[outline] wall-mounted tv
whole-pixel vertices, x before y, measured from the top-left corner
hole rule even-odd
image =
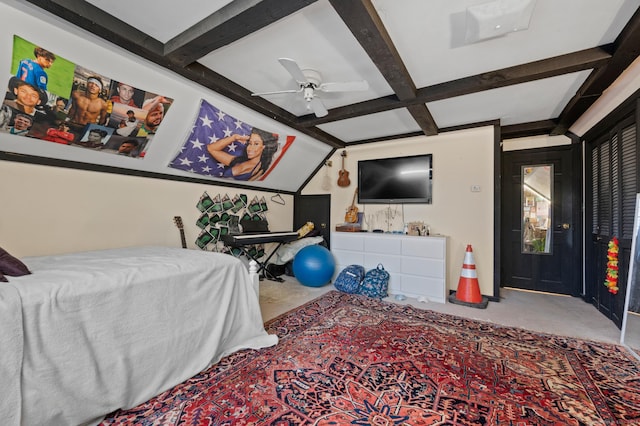
[[[358,162],[358,202],[362,204],[375,204],[432,203],[432,153],[414,156],[363,160]]]

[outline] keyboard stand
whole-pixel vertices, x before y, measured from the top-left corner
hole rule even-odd
[[[221,237],[221,239],[226,246],[240,249],[242,253],[250,259],[256,261],[258,268],[257,272],[262,280],[266,278],[278,282],[283,282],[283,278],[277,277],[267,270],[266,266],[271,258],[275,254],[282,244],[297,240],[299,237],[297,232],[269,232],[265,233],[256,233],[228,234]],[[273,249],[263,262],[250,254],[246,247],[258,244],[264,244],[266,243],[278,243],[274,250]]]

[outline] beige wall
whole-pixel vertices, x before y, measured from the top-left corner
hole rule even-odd
[[[341,167],[341,150],[336,151],[331,159],[333,165],[328,171],[332,187],[327,191],[321,188],[325,177],[325,170],[320,170],[304,189],[302,194],[316,194],[331,193],[331,217],[332,227],[343,222],[346,210],[351,204],[357,183],[357,161],[366,159],[415,155],[425,153],[433,153],[433,204],[391,206],[392,213],[399,213],[391,222],[389,230],[402,230],[403,222],[423,221],[430,226],[432,232],[448,236],[447,256],[448,260],[447,273],[448,289],[456,290],[466,246],[472,244],[481,293],[487,295],[493,295],[494,199],[494,130],[492,126],[475,129],[444,133],[436,136],[411,138],[350,147],[346,149],[345,168],[350,172],[351,186],[344,188],[337,186],[338,171]],[[374,219],[376,228],[387,229],[384,212],[389,206],[371,205],[358,205],[359,211]],[[471,192],[471,185],[480,185],[480,192]]]
[[[2,197],[0,208],[0,246],[19,257],[25,256],[54,254],[96,249],[143,245],[180,246],[179,232],[173,221],[173,216],[182,216],[188,248],[196,248],[195,240],[201,230],[194,224],[200,213],[195,206],[205,190],[210,196],[243,193],[251,200],[254,195],[265,196],[269,209],[267,215],[271,230],[291,230],[293,197],[284,194],[285,206],[269,201],[274,194],[233,188],[85,171],[4,161],[0,161],[0,193]]]
[[[251,198],[255,195],[265,196],[268,201],[273,194],[218,186],[179,182],[0,161],[0,193],[4,194],[0,217],[1,246],[18,256],[41,255],[105,248],[152,244],[175,246],[180,244],[179,233],[173,223],[173,216],[182,216],[189,248],[195,248],[194,242],[200,230],[194,224],[199,214],[195,206],[204,190],[211,195],[245,193]],[[391,229],[401,229],[404,222],[422,220],[430,226],[432,232],[448,235],[448,287],[456,289],[466,245],[472,243],[482,294],[493,295],[493,167],[493,127],[477,129],[447,133],[433,137],[419,137],[348,148],[345,164],[352,180],[351,187],[341,188],[336,184],[341,162],[340,151],[335,152],[330,170],[331,188],[328,192],[320,189],[326,172],[322,169],[304,189],[303,194],[332,193],[332,225],[343,222],[346,209],[351,203],[357,181],[357,160],[362,159],[432,153],[434,157],[434,204],[392,206],[392,212],[396,215],[389,225]],[[291,230],[294,197],[285,195],[285,206],[270,202],[268,217],[272,231]],[[358,205],[359,209],[379,227],[388,227],[382,220],[386,206],[372,205]],[[481,192],[470,192],[471,185],[480,185]]]

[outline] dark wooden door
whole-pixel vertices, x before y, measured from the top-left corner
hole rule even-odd
[[[503,154],[502,192],[501,209],[502,207],[501,286],[577,296],[582,293],[580,262],[581,251],[580,184],[580,145],[567,145],[558,147],[507,152]],[[528,222],[523,204],[527,203],[523,195],[523,169],[535,166],[546,167],[550,170],[551,207],[549,228],[545,233],[547,245],[543,252],[533,252],[527,249],[525,227]]]
[[[327,194],[321,194],[319,195],[296,195],[294,198],[294,220],[293,229],[296,230],[307,222],[314,222],[314,229],[319,229],[326,242],[330,249],[330,223],[331,201],[331,196]]]

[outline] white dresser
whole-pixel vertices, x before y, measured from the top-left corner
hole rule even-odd
[[[411,297],[423,297],[434,302],[445,303],[447,298],[446,273],[446,236],[410,236],[398,234],[373,233],[368,232],[331,232],[331,250],[336,261],[336,270],[334,278],[345,267],[352,264],[364,265],[365,270],[374,269],[380,262],[390,275],[389,286],[389,294],[400,294]]]

